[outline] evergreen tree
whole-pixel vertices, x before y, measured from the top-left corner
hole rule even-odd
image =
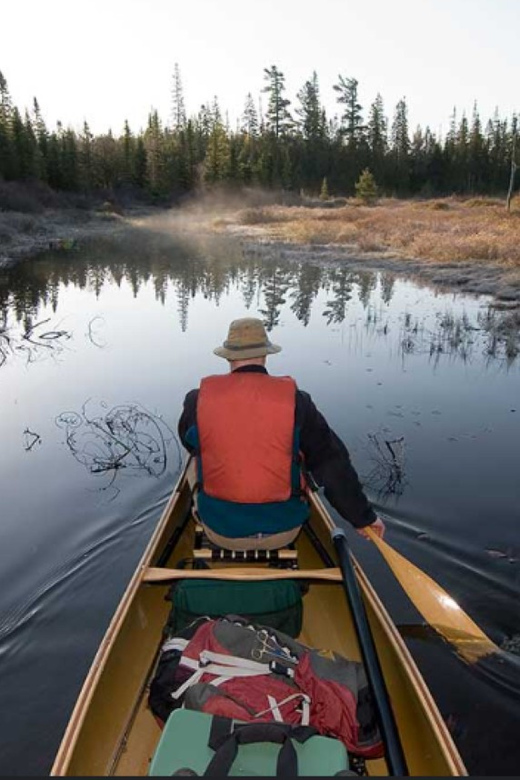
[[[367,167],[361,174],[355,186],[356,193],[356,197],[364,203],[367,204],[373,204],[377,198],[378,192],[376,183],[373,175]]]
[[[165,158],[163,144],[163,135],[161,123],[158,114],[157,110],[153,110],[149,115],[147,128],[144,140],[146,152],[147,189],[154,198],[158,198],[166,194],[167,188],[165,177],[166,172],[165,165]]]
[[[88,192],[92,190],[94,183],[94,168],[93,145],[94,138],[88,124],[85,120],[83,127],[83,132],[79,139],[79,145],[78,158],[80,180],[83,188]]]
[[[358,81],[353,78],[344,77],[339,75],[337,84],[333,85],[333,89],[338,93],[337,102],[345,106],[344,112],[341,118],[341,131],[345,136],[347,140],[347,146],[351,149],[355,149],[360,145],[364,138],[366,127],[363,123],[362,113],[362,107],[358,101]]]
[[[296,109],[296,114],[300,117],[297,125],[300,132],[305,140],[312,142],[324,138],[326,122],[320,103],[318,80],[316,72],[314,70],[311,80],[306,81],[302,89],[298,92],[297,97],[300,102],[300,107]]]
[[[399,193],[404,193],[408,192],[410,171],[409,169],[410,141],[408,127],[408,111],[405,99],[403,97],[396,106],[391,135],[392,141],[392,154],[394,165],[394,185]]]
[[[38,178],[43,181],[47,181],[47,159],[48,131],[45,122],[42,116],[39,104],[35,96],[33,100],[33,115],[32,122],[37,142],[36,164]]]
[[[16,174],[14,162],[11,135],[12,103],[6,79],[0,71],[0,175],[8,179],[14,178]]]
[[[148,176],[147,175],[147,156],[145,144],[143,136],[141,134],[137,139],[135,157],[135,165],[133,173],[133,183],[141,189],[145,189]]]
[[[122,149],[121,179],[124,184],[129,185],[135,181],[135,168],[136,146],[136,141],[131,131],[128,120],[125,120],[124,125],[123,135],[120,142]]]
[[[186,124],[186,115],[183,91],[180,71],[178,63],[175,63],[173,76],[172,99],[172,124],[174,130],[179,131],[185,128]]]
[[[472,120],[469,138],[469,190],[472,192],[478,192],[484,182],[487,171],[486,168],[486,161],[485,144],[482,132],[480,117],[476,101],[473,108]]]
[[[79,186],[79,173],[77,144],[75,135],[72,129],[68,129],[60,132],[59,136],[60,158],[60,173],[61,183],[60,188],[75,192]]]
[[[248,135],[252,138],[257,138],[259,133],[259,123],[258,116],[251,93],[248,93],[242,117],[241,130],[243,133]]]
[[[371,162],[376,178],[381,181],[384,181],[385,167],[385,161],[388,151],[388,135],[387,120],[384,112],[383,99],[379,93],[369,109],[369,116],[367,130],[367,138],[368,146],[370,150]]]
[[[262,91],[269,94],[269,101],[267,113],[267,127],[274,135],[276,139],[288,133],[293,124],[288,108],[290,101],[283,96],[285,89],[285,77],[281,71],[274,65],[270,68],[264,69],[265,80],[269,83]]]
[[[207,183],[214,184],[225,180],[229,176],[230,160],[230,143],[223,124],[219,121],[215,121],[213,127],[208,143],[206,155],[204,162],[204,178]]]

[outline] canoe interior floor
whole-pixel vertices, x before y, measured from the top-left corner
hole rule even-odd
[[[333,650],[354,659],[359,659],[359,652],[352,625],[349,611],[341,591],[341,585],[335,584],[313,583],[304,597],[304,624],[299,639],[308,645],[326,650]],[[159,727],[147,705],[148,687],[146,687],[141,697],[133,719],[127,732],[122,749],[111,773],[117,776],[140,776],[147,775],[150,761],[156,747],[161,732]],[[306,537],[302,535],[298,543],[299,563],[301,569],[318,568],[323,565],[315,550]],[[366,762],[369,774],[379,776],[388,774],[384,760]],[[168,562],[168,566],[174,566],[183,552],[178,549],[173,560]],[[165,588],[155,586],[159,597],[164,597]]]

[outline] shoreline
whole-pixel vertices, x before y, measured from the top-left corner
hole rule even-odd
[[[0,270],[7,269],[29,260],[46,251],[69,250],[84,241],[99,237],[119,236],[131,227],[132,219],[146,217],[153,213],[153,209],[137,206],[126,209],[124,215],[109,209],[46,209],[42,212],[35,214],[13,211],[0,212]]]
[[[511,309],[520,308],[520,265],[514,260],[509,263],[488,258],[443,260],[409,255],[392,247],[366,247],[371,238],[360,230],[359,240],[328,241],[323,229],[324,216],[328,223],[345,225],[353,212],[368,212],[371,218],[376,210],[363,208],[290,208],[274,205],[266,207],[237,209],[236,204],[225,207],[210,203],[206,210],[203,203],[178,209],[137,206],[127,207],[123,213],[117,213],[108,207],[88,210],[72,209],[46,209],[43,213],[0,212],[0,270],[9,268],[49,250],[67,250],[84,241],[101,237],[118,237],[130,230],[158,230],[162,233],[227,236],[232,240],[238,240],[250,252],[257,253],[268,259],[276,257],[314,262],[347,262],[351,265],[374,270],[385,270],[412,277],[445,289],[475,295],[493,296],[496,308]],[[316,232],[309,228],[310,218],[319,223]],[[393,208],[398,215],[399,206],[383,209],[386,215]],[[297,234],[303,224],[306,229],[302,237]],[[252,220],[251,212],[258,214],[260,218]],[[408,202],[416,209],[418,203]],[[429,209],[427,201],[422,211]],[[516,214],[512,218],[520,224]]]

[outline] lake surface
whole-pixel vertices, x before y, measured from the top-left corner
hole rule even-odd
[[[502,313],[490,308],[490,300],[442,292],[391,273],[297,252],[279,252],[234,241],[137,230],[116,241],[100,240],[68,252],[51,253],[0,274],[0,498],[0,773],[20,775],[48,773],[71,710],[94,653],[181,469],[182,456],[175,429],[184,396],[205,374],[225,372],[227,365],[211,353],[225,338],[231,318],[259,315],[284,351],[268,360],[271,373],[293,375],[343,438],[375,508],[388,518],[387,540],[442,584],[498,644],[517,638],[519,627],[520,545],[520,359],[515,338],[501,328]],[[428,632],[370,543],[351,533],[352,546],[402,632],[433,693],[472,774],[517,774],[520,758],[520,659],[511,653],[471,668]]]

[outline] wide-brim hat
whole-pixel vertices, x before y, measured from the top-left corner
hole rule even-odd
[[[228,336],[222,347],[214,348],[214,354],[231,361],[235,361],[259,357],[277,353],[281,351],[281,347],[269,341],[263,322],[259,319],[253,318],[241,318],[231,322],[229,327]]]

